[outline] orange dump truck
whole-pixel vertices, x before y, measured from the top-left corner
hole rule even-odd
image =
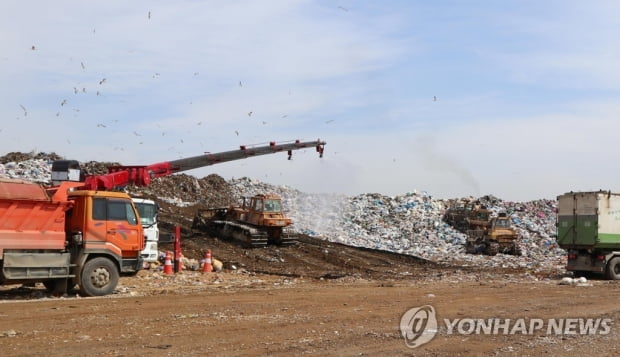
[[[0,179],[0,284],[27,283],[41,282],[50,290],[63,293],[77,285],[83,296],[100,296],[112,293],[117,285],[120,274],[136,274],[142,266],[140,251],[144,248],[143,231],[136,208],[127,194],[116,192],[77,189],[83,184],[76,182],[65,182],[51,190],[47,190],[38,184],[20,180]]]

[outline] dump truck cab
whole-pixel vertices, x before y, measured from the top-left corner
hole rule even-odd
[[[69,200],[74,202],[73,208],[68,212],[67,232],[71,234],[82,234],[82,245],[78,245],[85,255],[96,254],[110,254],[117,261],[121,273],[131,273],[141,269],[141,258],[139,253],[144,247],[144,235],[142,226],[140,222],[138,213],[130,197],[125,193],[105,191],[91,191],[82,190],[69,193]],[[84,259],[76,255],[75,260]]]

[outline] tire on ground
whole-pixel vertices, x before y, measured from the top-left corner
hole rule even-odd
[[[115,289],[119,280],[119,272],[117,266],[110,259],[103,257],[96,257],[86,262],[82,270],[80,285],[80,294],[87,296],[101,296],[111,294]]]
[[[608,279],[613,280],[620,280],[620,257],[614,257],[608,262],[607,266],[606,275]]]

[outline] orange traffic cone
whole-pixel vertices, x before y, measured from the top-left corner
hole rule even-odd
[[[171,253],[168,251],[167,250],[165,257],[163,273],[167,275],[171,275],[174,274],[173,270],[173,266],[171,260]]]
[[[203,274],[204,273],[212,272],[213,270],[212,263],[211,250],[207,250],[205,254],[204,262],[202,270]]]

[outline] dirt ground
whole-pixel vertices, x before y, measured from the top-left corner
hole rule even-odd
[[[620,328],[616,323],[620,317],[620,286],[618,282],[590,279],[585,286],[559,285],[561,276],[554,272],[537,272],[439,265],[412,257],[349,247],[308,238],[294,246],[247,249],[235,244],[197,235],[182,242],[185,256],[199,259],[208,247],[215,257],[225,262],[226,269],[217,273],[186,271],[170,276],[155,270],[145,270],[133,277],[123,277],[114,295],[96,298],[81,298],[72,293],[64,297],[52,297],[39,283],[35,287],[7,286],[0,288],[0,342],[3,356],[37,356],[41,355],[84,356],[265,356],[320,355],[346,356],[361,355],[477,356],[511,355],[548,356],[587,355],[611,356],[620,354]],[[449,333],[443,319],[534,319],[601,318],[610,319],[610,328],[607,334],[548,334],[542,329],[530,334],[469,334]],[[408,309],[431,305],[436,312],[439,325],[438,333],[430,342],[414,349],[407,347],[399,329],[400,318]]]

